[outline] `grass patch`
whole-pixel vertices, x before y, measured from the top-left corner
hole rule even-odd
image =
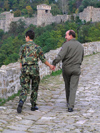
[[[0,99],[0,106],[1,106],[5,103],[6,103],[7,100],[3,98],[4,99]]]
[[[62,69],[61,69],[57,71],[51,71],[53,72],[49,75],[47,75],[41,79],[41,83],[42,83],[48,79],[49,77],[54,76],[60,75],[62,73]]]
[[[1,100],[0,98],[0,106],[4,105],[7,101],[13,100],[16,96],[19,96],[21,90],[19,90],[18,93],[14,94],[6,99],[2,98]]]
[[[51,76],[56,76],[61,74],[62,73],[62,69],[59,70],[54,72],[55,71],[52,71]]]

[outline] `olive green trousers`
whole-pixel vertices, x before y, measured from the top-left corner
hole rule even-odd
[[[66,67],[66,66],[62,68],[62,71],[65,84],[66,99],[68,106],[68,108],[74,108],[75,99],[76,95],[76,93],[78,86],[79,79],[80,73],[80,66],[78,65],[71,67]]]

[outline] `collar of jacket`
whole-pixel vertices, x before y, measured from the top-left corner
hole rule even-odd
[[[74,38],[69,41],[76,41],[76,39]]]
[[[29,41],[28,40],[27,45],[33,44],[31,45],[35,44],[33,41]]]
[[[26,43],[33,43],[33,41],[29,41]]]

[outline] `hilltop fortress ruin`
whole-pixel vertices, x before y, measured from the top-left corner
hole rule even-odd
[[[14,14],[10,12],[4,12],[0,14],[0,29],[4,30],[4,32],[7,32],[9,30],[9,26],[11,22],[17,22],[20,18],[21,20],[22,18],[23,22],[24,20],[27,26],[31,24],[38,26],[45,26],[49,24],[56,23],[64,22],[71,19],[71,15],[66,15],[68,14],[54,16],[50,13],[51,7],[51,6],[44,4],[40,4],[42,5],[37,5],[37,16],[35,17],[30,18],[20,17],[14,17]],[[77,14],[73,14],[74,18],[77,16],[79,16],[80,19],[84,21],[85,20],[86,22],[90,21],[95,22],[99,22],[100,20],[100,8],[95,8],[91,6],[90,6],[86,8],[85,7],[84,11]]]
[[[14,18],[14,14],[9,12],[5,12],[1,14],[0,15],[0,29],[3,29],[5,32],[9,30],[9,26],[12,21],[16,22],[20,19],[23,19],[26,23],[28,25],[32,24],[38,26],[44,26],[50,24],[54,22],[57,23],[64,22],[71,19],[71,15],[60,15],[54,16],[50,13],[51,7],[43,4],[44,5],[38,5],[37,8],[37,16],[33,18],[15,17]],[[17,93],[21,86],[20,85],[20,79],[19,81],[20,73],[20,67],[19,62],[15,62],[17,63],[12,63],[6,66],[4,64],[0,69],[0,98],[4,98],[6,99],[10,96],[11,96],[16,93]],[[73,14],[74,18],[75,16],[79,16],[80,19],[84,21],[85,20],[86,22],[90,21],[95,22],[99,22],[100,20],[100,8],[88,7],[84,10],[84,11],[78,14]],[[86,43],[82,44],[84,47],[84,55],[91,55],[91,54],[100,52],[100,42],[89,42],[91,43]],[[40,61],[39,62],[39,69],[41,80],[44,76],[49,75],[53,72],[47,67],[47,66]],[[59,47],[58,49],[54,50],[52,50],[44,55],[46,56],[46,57],[50,64],[51,64],[55,57],[58,53],[60,49]],[[62,65],[62,63],[61,62],[57,64],[56,69],[57,70],[61,69]],[[81,69],[84,69],[84,65],[83,68]]]

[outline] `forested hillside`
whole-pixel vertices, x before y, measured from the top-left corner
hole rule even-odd
[[[0,30],[0,66],[5,64],[6,65],[12,62],[14,62],[18,61],[19,53],[20,46],[24,44],[25,42],[25,32],[30,29],[34,30],[35,34],[35,40],[34,38],[35,43],[41,46],[44,52],[44,53],[62,46],[62,45],[65,40],[65,32],[70,29],[76,30],[75,31],[77,35],[77,39],[82,43],[96,41],[100,41],[100,34],[97,33],[100,33],[100,23],[92,23],[90,22],[86,23],[80,22],[82,21],[78,19],[75,21],[69,21],[65,23],[57,24],[52,24],[45,27],[37,27],[33,25],[31,25],[27,28],[25,28],[25,24],[23,21],[19,21],[19,22],[20,23],[14,22],[11,23],[9,32],[5,33],[4,34],[3,30]]]
[[[35,40],[34,38],[35,43],[41,46],[44,52],[44,53],[49,51],[50,50],[55,49],[62,46],[62,45],[65,40],[65,32],[70,29],[76,30],[75,31],[77,35],[77,39],[82,43],[96,41],[100,41],[100,22],[96,23],[88,22],[89,23],[83,22],[77,18],[74,21],[72,17],[72,20],[64,23],[56,24],[54,23],[45,27],[37,27],[31,24],[29,27],[26,27],[25,22],[21,20],[20,20],[17,22],[13,22],[10,24],[10,28],[8,32],[4,33],[4,31],[0,29],[0,66],[9,64],[9,63],[18,61],[19,54],[19,50],[22,44],[23,45],[25,42],[25,32],[30,29],[34,30],[35,34]],[[100,7],[100,1],[98,0],[89,0],[89,2],[86,0],[0,0],[0,10],[1,12],[8,11],[12,9],[15,14],[15,16],[19,16],[18,13],[19,11],[21,16],[23,15],[27,17],[28,16],[34,16],[32,15],[36,13],[36,8],[37,4],[44,4],[42,3],[48,4],[52,6],[52,14],[54,15],[59,14],[63,14],[68,13],[66,14],[71,14],[80,10],[82,11],[83,9],[89,5],[92,5],[96,7]]]

